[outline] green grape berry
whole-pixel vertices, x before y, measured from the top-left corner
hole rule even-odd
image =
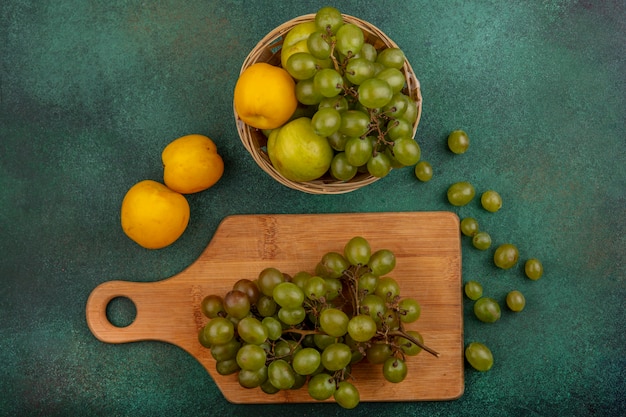
[[[507,293],[506,299],[506,303],[510,310],[516,312],[521,312],[524,308],[526,303],[524,295],[518,290],[514,290]]]
[[[267,379],[267,366],[263,366],[256,370],[241,369],[238,374],[238,381],[241,386],[245,388],[256,388],[261,386]]]
[[[211,318],[215,318],[220,316],[220,314],[225,313],[223,305],[223,299],[218,295],[211,294],[207,296],[202,300],[201,305],[201,310],[206,317]]]
[[[310,396],[314,399],[321,401],[327,400],[332,397],[336,390],[336,383],[333,377],[326,373],[320,373],[311,377],[308,384],[308,392]]]
[[[323,7],[316,12],[314,20],[317,28],[322,31],[327,33],[329,32],[334,34],[343,24],[343,18],[339,10],[330,6],[326,6],[328,7]]]
[[[331,175],[336,179],[342,181],[348,181],[352,179],[357,173],[357,166],[352,165],[348,160],[347,156],[345,152],[340,152],[335,154],[335,155],[331,161],[330,170]]]
[[[500,307],[498,303],[495,299],[488,297],[480,297],[474,304],[474,312],[477,318],[481,321],[487,323],[493,323],[499,320],[501,316],[501,311]]]
[[[357,54],[360,52],[364,44],[364,35],[362,30],[354,24],[348,23],[344,23],[337,31],[335,37],[336,39],[336,43],[335,47],[338,52],[345,56]]]
[[[297,80],[304,80],[309,79],[314,76],[317,71],[317,61],[315,57],[309,53],[305,52],[298,52],[289,57],[286,63],[285,68],[292,77]]]
[[[301,375],[310,375],[314,373],[319,367],[321,362],[321,355],[319,351],[314,348],[308,347],[300,350],[293,356],[292,365],[294,371]]]
[[[268,331],[267,327],[263,325],[261,321],[254,317],[245,317],[238,322],[237,328],[237,332],[239,336],[246,343],[259,345],[266,341],[268,337]]]
[[[453,130],[449,135],[447,140],[448,146],[451,151],[456,154],[462,154],[466,152],[469,146],[469,138],[466,132],[462,130]]]
[[[417,142],[413,139],[406,137],[408,138],[400,138],[394,141],[393,149],[393,153],[395,157],[402,165],[407,166],[411,166],[416,164],[419,160],[421,156],[421,150]]]
[[[358,100],[365,107],[374,109],[376,108],[380,108],[388,104],[391,100],[394,93],[390,85],[384,80],[377,78],[369,78],[362,82],[358,88]]]
[[[391,346],[386,343],[374,343],[366,349],[366,357],[368,362],[374,364],[383,364],[387,359],[391,357],[392,353]]]
[[[370,158],[366,164],[367,170],[370,174],[375,177],[382,178],[389,174],[392,168],[390,158],[385,154],[380,152]]]
[[[400,296],[400,288],[398,282],[394,278],[386,276],[379,279],[375,294],[384,300],[389,302],[394,300],[396,297]]]
[[[341,125],[341,115],[339,111],[331,107],[325,107],[320,109],[312,116],[311,123],[314,131],[318,136],[327,137],[338,131]]]
[[[506,243],[501,245],[495,250],[493,258],[496,266],[502,269],[509,269],[513,267],[517,262],[519,258],[519,252],[516,246],[510,243]]]
[[[491,245],[492,240],[490,236],[487,232],[483,231],[480,231],[473,235],[472,239],[472,243],[475,248],[481,250],[487,250]]]
[[[339,337],[343,336],[347,333],[348,329],[349,318],[347,314],[341,310],[336,308],[327,308],[322,311],[319,317],[320,327],[328,336]]]
[[[274,287],[272,296],[278,305],[285,308],[296,308],[301,307],[304,300],[304,294],[302,290],[295,284],[291,282],[282,282]]]
[[[303,290],[305,295],[307,299],[312,300],[318,300],[323,298],[327,290],[326,285],[326,280],[319,276],[311,276],[306,281],[303,286]]]
[[[270,340],[275,341],[279,339],[282,335],[282,325],[280,321],[273,317],[264,317],[261,322],[263,326],[267,329],[267,338]]]
[[[339,132],[350,137],[360,137],[367,133],[369,127],[370,119],[369,115],[359,110],[353,110],[348,110],[341,113],[341,122]]]
[[[386,311],[386,304],[384,298],[380,296],[375,293],[371,294],[367,294],[362,298],[360,312],[364,314],[368,314],[378,323],[380,323],[384,314]],[[375,288],[375,292],[378,287],[378,284]]]
[[[313,78],[297,81],[295,91],[297,101],[305,105],[316,105],[320,103],[325,97],[321,93],[316,87],[314,83],[314,76]]]
[[[393,357],[390,357],[384,362],[383,367],[383,375],[386,380],[393,383],[398,383],[404,380],[408,373],[408,368],[405,361],[401,359]]]
[[[368,241],[364,238],[360,236],[357,236],[352,238],[348,241],[344,247],[344,255],[350,264],[355,265],[366,265],[369,263],[371,255],[371,247]]]
[[[396,265],[396,257],[393,251],[386,249],[381,249],[374,252],[371,256],[369,260],[368,265],[372,273],[373,274],[379,277],[386,274],[390,273],[394,269]]]
[[[211,320],[205,325],[204,330],[204,336],[209,345],[214,345],[227,343],[233,338],[234,334],[234,327],[233,323],[229,320],[225,318],[218,317]]]
[[[277,285],[285,281],[285,278],[282,272],[275,268],[270,267],[265,269],[260,272],[257,280],[257,284],[262,294],[269,297],[272,297],[274,288]]]
[[[326,370],[337,371],[343,369],[350,363],[352,356],[352,352],[349,346],[343,343],[336,342],[336,343],[331,344],[324,349],[321,354],[321,361]]]
[[[429,162],[425,161],[421,161],[416,164],[414,169],[415,175],[417,179],[423,182],[427,182],[431,180],[433,175],[433,170],[432,166]]]
[[[528,278],[532,280],[537,280],[541,278],[543,274],[543,268],[542,264],[539,260],[535,258],[530,258],[525,263],[525,273]]]
[[[466,283],[464,287],[464,291],[467,297],[472,300],[478,300],[483,294],[483,288],[481,284],[476,281],[472,280],[471,280]]]
[[[355,55],[355,57],[362,58],[364,58],[373,63],[375,63],[377,56],[378,52],[374,46],[374,45],[365,42],[359,53]]]
[[[306,312],[302,306],[293,308],[287,307],[281,307],[278,311],[278,318],[284,323],[288,325],[296,325],[304,321],[306,317]]]
[[[384,68],[383,70],[376,74],[376,78],[384,81],[390,86],[393,93],[396,94],[400,93],[404,87],[406,83],[406,79],[403,73],[399,69],[393,68]]]
[[[331,68],[323,68],[316,72],[313,78],[313,88],[323,97],[331,98],[337,96],[342,90],[344,83],[343,78],[339,72]]]
[[[391,47],[383,50],[379,53],[377,57],[377,61],[385,66],[385,67],[399,69],[404,65],[406,58],[404,52],[400,49],[396,47]]]
[[[498,192],[491,190],[489,190],[484,192],[481,196],[481,204],[484,209],[490,212],[495,212],[499,210],[502,206],[502,198]]]
[[[398,346],[399,346],[403,353],[409,356],[415,356],[421,352],[422,348],[412,340],[409,339],[415,339],[423,345],[424,341],[423,338],[419,332],[413,330],[409,330],[405,332],[409,338],[403,336],[399,336],[395,339]]]
[[[236,358],[237,363],[242,370],[257,371],[264,367],[267,356],[265,350],[261,346],[253,344],[246,344],[241,347],[237,353]]]
[[[399,311],[398,312],[400,320],[404,323],[412,323],[416,321],[419,317],[421,313],[421,307],[418,301],[412,298],[403,298],[398,304]]]
[[[290,389],[295,383],[295,375],[293,369],[290,364],[286,361],[282,359],[276,359],[271,362],[268,367],[268,379],[274,387],[283,390]]]
[[[331,51],[331,47],[330,43],[326,40],[327,34],[323,30],[319,30],[309,35],[307,39],[307,48],[312,56],[318,59],[326,59],[330,57]]]
[[[321,259],[316,268],[316,273],[325,278],[340,278],[350,265],[349,261],[341,254],[337,252],[332,251],[324,254]]]
[[[447,193],[448,200],[452,205],[457,206],[465,206],[474,198],[475,194],[475,190],[472,184],[466,181],[458,182],[453,184],[448,188]]]
[[[465,350],[465,357],[469,364],[475,369],[482,372],[488,371],[492,368],[494,361],[493,356],[491,352],[487,346],[481,343],[473,342],[468,344]]]
[[[357,342],[366,342],[370,340],[376,333],[377,327],[376,323],[372,317],[364,314],[360,314],[353,317],[349,320],[348,327],[348,333],[353,340]]]
[[[352,137],[347,140],[344,151],[345,151],[347,162],[352,165],[356,167],[360,166],[365,165],[372,155],[373,147],[372,143],[369,139],[365,138],[356,137]]]
[[[473,237],[479,230],[479,226],[478,222],[475,218],[471,217],[466,217],[461,220],[460,225],[462,234],[466,236]]]
[[[361,84],[374,76],[374,67],[373,63],[365,58],[355,58],[349,60],[346,66],[345,73],[346,78],[353,84],[357,85]]]
[[[395,92],[388,103],[382,107],[382,111],[388,116],[392,118],[398,118],[402,116],[406,111],[409,106],[409,98],[404,94],[400,92]]]
[[[333,395],[335,400],[342,408],[347,409],[353,409],[359,404],[360,400],[360,396],[359,392],[355,386],[347,381],[341,381],[337,386],[337,388]]]

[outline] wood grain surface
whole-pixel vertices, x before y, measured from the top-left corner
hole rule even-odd
[[[374,251],[382,248],[393,250],[397,258],[396,268],[389,274],[400,283],[402,295],[417,298],[422,308],[420,319],[406,328],[420,331],[427,345],[440,353],[440,358],[424,352],[408,360],[409,374],[403,382],[394,385],[384,380],[379,366],[361,363],[353,367],[354,384],[360,389],[361,401],[403,401],[448,400],[460,397],[464,390],[463,332],[460,235],[458,216],[449,212],[402,212],[398,213],[368,213],[261,215],[235,215],[227,217],[221,222],[209,244],[197,261],[175,276],[158,282],[108,281],[96,287],[89,296],[86,307],[86,317],[89,328],[98,340],[108,343],[121,343],[154,340],[171,343],[187,351],[206,368],[227,400],[235,403],[314,402],[304,388],[268,395],[257,389],[247,389],[240,387],[235,376],[220,376],[215,369],[215,362],[208,349],[201,346],[196,336],[207,320],[200,311],[201,300],[208,294],[225,295],[240,278],[255,279],[265,267],[275,267],[290,275],[303,270],[312,272],[322,255],[329,251],[341,251],[348,240],[357,235],[367,238]],[[136,318],[127,327],[116,327],[107,320],[106,307],[115,297],[127,297],[136,305]]]

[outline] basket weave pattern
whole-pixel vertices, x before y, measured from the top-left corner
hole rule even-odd
[[[297,182],[291,181],[282,176],[273,166],[267,153],[267,139],[261,131],[246,124],[241,120],[235,110],[235,116],[238,133],[243,144],[258,165],[268,174],[278,182],[290,188],[313,194],[338,194],[350,192],[372,183],[380,179],[367,173],[359,173],[349,181],[340,181],[333,178],[328,174],[317,180],[305,182]],[[307,14],[287,21],[270,32],[256,45],[243,62],[240,73],[255,63],[264,62],[280,67],[281,48],[284,37],[290,29],[300,23],[314,20],[315,14]],[[378,51],[391,47],[398,47],[396,43],[376,27],[360,19],[343,14],[344,22],[354,24],[363,30],[366,42],[372,44]],[[416,102],[417,108],[417,118],[413,126],[413,131],[415,135],[422,111],[422,98],[419,81],[407,59],[401,70],[405,76],[407,85],[404,92]]]

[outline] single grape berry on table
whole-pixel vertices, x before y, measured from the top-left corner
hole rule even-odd
[[[513,267],[517,262],[519,258],[519,252],[516,246],[510,243],[506,243],[499,246],[494,253],[494,262],[496,266],[502,269],[509,269]]]
[[[461,232],[466,236],[473,237],[479,230],[479,226],[478,222],[475,218],[471,217],[465,217],[460,221]]]
[[[506,297],[506,303],[510,310],[516,312],[521,312],[524,308],[526,303],[524,295],[518,290],[513,290],[508,293]]]
[[[484,372],[490,370],[493,365],[494,361],[492,353],[489,348],[485,345],[481,343],[477,342],[472,342],[468,344],[465,350],[465,355],[466,359],[471,366],[475,369],[479,371]]]
[[[483,288],[481,284],[476,281],[472,280],[470,280],[465,284],[464,289],[466,295],[469,299],[473,300],[477,300],[481,297],[482,297],[483,292]]]
[[[475,189],[472,184],[466,181],[463,181],[452,184],[447,191],[447,196],[448,200],[452,205],[457,206],[465,206],[474,198],[475,194]]]
[[[472,239],[472,243],[475,248],[481,250],[487,250],[491,245],[492,240],[490,236],[487,232],[483,231],[480,231],[474,235]]]
[[[466,132],[462,130],[453,130],[449,135],[447,140],[448,146],[451,151],[456,154],[462,154],[466,152],[469,146],[469,138]]]
[[[484,192],[481,196],[481,204],[484,209],[490,212],[497,212],[502,206],[502,199],[499,193],[493,190],[489,190]]]
[[[475,302],[474,307],[474,312],[477,318],[481,321],[487,323],[493,323],[499,320],[501,316],[501,309],[498,303],[495,299],[488,297],[481,297]]]
[[[525,273],[528,278],[532,280],[538,280],[543,274],[543,268],[542,264],[539,260],[535,258],[531,258],[526,261],[525,266]]]
[[[416,164],[414,169],[416,177],[422,182],[426,182],[431,180],[433,175],[433,171],[432,166],[429,162],[425,161],[421,161]]]

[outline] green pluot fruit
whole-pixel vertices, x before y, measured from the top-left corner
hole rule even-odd
[[[333,157],[333,151],[326,137],[316,135],[311,124],[311,118],[302,117],[291,121],[279,128],[272,131],[268,139],[267,150],[273,166],[281,175],[290,180],[300,182],[318,179],[328,171]]]

